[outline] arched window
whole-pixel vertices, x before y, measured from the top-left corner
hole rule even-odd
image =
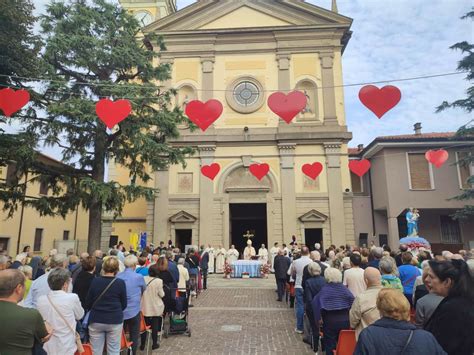
[[[198,98],[197,97],[196,91],[192,86],[188,85],[183,85],[177,90],[176,101],[176,105],[180,107],[184,112],[187,103]]]
[[[317,87],[315,83],[307,79],[306,79],[299,82],[296,86],[295,90],[301,91],[306,95],[307,99],[307,105],[303,110],[297,117],[297,121],[314,121],[319,119],[318,95],[318,91]]]

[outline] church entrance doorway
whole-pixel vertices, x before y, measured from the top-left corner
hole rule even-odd
[[[267,220],[266,203],[234,203],[229,205],[230,223],[230,242],[229,246],[233,244],[240,254],[240,258],[242,258],[244,249],[246,246],[247,238],[243,236],[248,234],[253,235],[251,239],[257,254],[261,244],[265,244],[268,250],[267,233]]]
[[[185,246],[187,245],[191,245],[192,241],[192,229],[177,229],[175,230],[176,240],[176,247],[180,249],[183,253],[185,250]]]
[[[305,244],[309,247],[311,251],[315,249],[315,243],[320,243],[321,247],[321,250],[324,250],[322,240],[323,242],[323,237],[322,228],[306,228],[304,229],[305,233]]]

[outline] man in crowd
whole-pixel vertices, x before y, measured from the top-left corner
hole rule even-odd
[[[50,271],[56,268],[67,268],[68,264],[66,255],[62,254],[54,254],[51,258],[49,270],[45,274],[34,280],[32,284],[29,292],[24,302],[24,306],[31,308],[36,308],[38,299],[40,296],[49,294],[50,288],[48,282],[48,276]],[[72,292],[72,283],[69,283],[69,287],[68,292]]]
[[[296,326],[295,331],[300,334],[302,334],[304,330],[303,328],[304,308],[304,291],[302,285],[303,272],[305,266],[312,262],[309,256],[309,249],[306,245],[301,248],[301,257],[293,262],[289,273],[295,280],[295,287],[296,305],[295,309],[296,315]]]
[[[408,251],[408,246],[405,244],[401,244],[399,248],[400,252],[395,256],[395,259],[397,267],[401,266],[403,264],[402,261],[402,255],[403,253]]]
[[[355,297],[366,289],[366,284],[364,274],[364,269],[360,268],[361,260],[361,256],[353,252],[349,258],[350,260],[350,268],[346,270],[343,275],[343,284],[348,287],[348,288],[352,293]]]
[[[0,255],[0,271],[4,270],[8,268],[8,257],[4,255]]]
[[[291,263],[290,259],[284,255],[283,249],[279,249],[277,254],[274,260],[274,269],[278,295],[277,301],[281,302],[285,291],[286,283],[288,278],[287,273]]]
[[[35,341],[44,342],[48,341],[52,334],[52,330],[48,330],[44,321],[41,315],[36,309],[24,308],[17,305],[23,298],[25,290],[25,277],[21,271],[12,269],[0,271],[0,312],[1,316],[0,329],[0,352],[3,354],[28,355],[32,354],[32,349]]]
[[[124,327],[128,328],[130,335],[130,339],[133,343],[132,348],[134,354],[136,354],[139,342],[140,328],[140,317],[141,297],[146,288],[146,284],[142,275],[135,272],[138,261],[137,257],[133,255],[130,255],[125,258],[124,263],[126,268],[125,271],[118,274],[117,278],[124,280],[126,285],[127,301],[127,308],[123,311]]]
[[[326,265],[321,262],[321,253],[316,250],[312,251],[311,250],[310,256],[311,260],[315,262],[320,266],[321,270],[320,275],[324,276],[324,272],[327,267]],[[303,273],[302,286],[304,290],[306,284],[306,280],[311,277],[310,274],[308,270],[308,266],[307,264],[304,268]]]
[[[207,251],[206,250],[204,245],[201,246],[200,255],[200,264],[202,279],[203,285],[203,289],[206,290],[207,288],[208,266],[209,268],[209,255]]]
[[[355,329],[356,333],[356,339],[357,339],[361,331],[380,318],[380,314],[377,308],[376,303],[379,291],[382,289],[381,282],[381,275],[378,269],[368,267],[363,273],[364,280],[367,288],[359,293],[356,297],[349,313],[351,328]]]
[[[101,274],[103,259],[103,252],[100,250],[95,250],[94,252],[94,256],[96,260],[96,262],[95,275],[98,276]]]
[[[383,256],[383,248],[379,247],[373,247],[375,248],[371,249],[371,255],[372,253],[373,260],[369,261],[368,265],[377,269],[379,268],[379,264],[380,260]]]
[[[166,252],[166,257],[168,260],[168,270],[171,274],[176,284],[178,284],[179,280],[179,271],[177,267],[177,264],[173,261],[174,257],[174,256],[171,250],[167,251]]]
[[[416,278],[421,274],[419,268],[411,264],[413,257],[412,253],[407,251],[402,254],[402,261],[403,265],[401,265],[398,269],[400,275],[400,279],[404,290],[404,293],[411,305],[413,304],[413,298],[412,300],[413,292],[413,288]]]

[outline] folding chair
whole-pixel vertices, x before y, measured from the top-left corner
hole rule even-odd
[[[143,314],[143,313],[140,312],[140,335],[144,334],[142,333],[147,333],[146,338],[146,344],[145,346],[147,355],[149,353],[150,353],[151,332],[151,326],[146,325],[145,318]]]
[[[128,351],[126,352],[132,354],[132,348],[133,342],[127,340],[126,335],[124,330],[122,330],[121,340],[120,353],[124,352],[122,351]]]
[[[354,330],[341,330],[339,334],[339,336],[337,346],[335,351],[334,349],[334,355],[351,355],[353,354],[356,347],[356,343],[355,332]]]

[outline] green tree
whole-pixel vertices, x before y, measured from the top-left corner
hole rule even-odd
[[[467,72],[466,80],[470,82],[474,81],[474,44],[464,41],[457,43],[450,47],[452,50],[460,50],[465,56],[459,61],[457,69],[460,71]],[[444,101],[437,109],[437,113],[449,108],[459,108],[469,113],[474,110],[474,85],[468,88],[466,93],[468,97],[451,102]],[[473,120],[467,124],[460,127],[456,133],[454,139],[460,140],[465,139],[474,138],[474,127]],[[468,182],[471,188],[466,189],[459,195],[453,198],[462,201],[472,201],[474,198],[474,175],[472,175],[468,178]],[[454,218],[466,218],[474,214],[474,205],[470,204],[466,204],[463,208],[455,213]],[[471,151],[464,158],[460,159],[458,163],[462,166],[469,166],[474,163],[474,151],[471,147]],[[474,8],[460,19],[472,20],[474,17]]]
[[[192,148],[174,147],[167,140],[179,137],[178,124],[187,121],[179,108],[171,108],[170,102],[175,92],[163,88],[160,84],[170,78],[170,66],[166,64],[156,65],[156,60],[165,48],[160,37],[153,35],[142,36],[137,20],[120,7],[102,0],[77,0],[71,3],[53,2],[48,6],[46,14],[41,17],[42,51],[40,68],[42,89],[35,93],[32,106],[22,115],[17,116],[21,122],[28,125],[25,132],[46,145],[60,148],[63,162],[69,166],[54,167],[34,178],[47,183],[51,193],[38,199],[26,199],[25,204],[32,206],[44,215],[64,215],[81,205],[90,211],[88,247],[89,252],[100,247],[102,209],[120,214],[125,203],[141,198],[153,199],[156,191],[138,183],[137,179],[145,183],[151,179],[151,172],[164,168],[171,164],[184,163],[185,155],[192,153]],[[131,102],[133,109],[129,117],[120,123],[111,132],[98,118],[95,112],[95,104],[100,98],[127,99]],[[106,165],[111,159],[127,168],[130,173],[130,184],[121,184],[116,181],[104,181]],[[20,201],[11,193],[6,205],[12,208]]]

